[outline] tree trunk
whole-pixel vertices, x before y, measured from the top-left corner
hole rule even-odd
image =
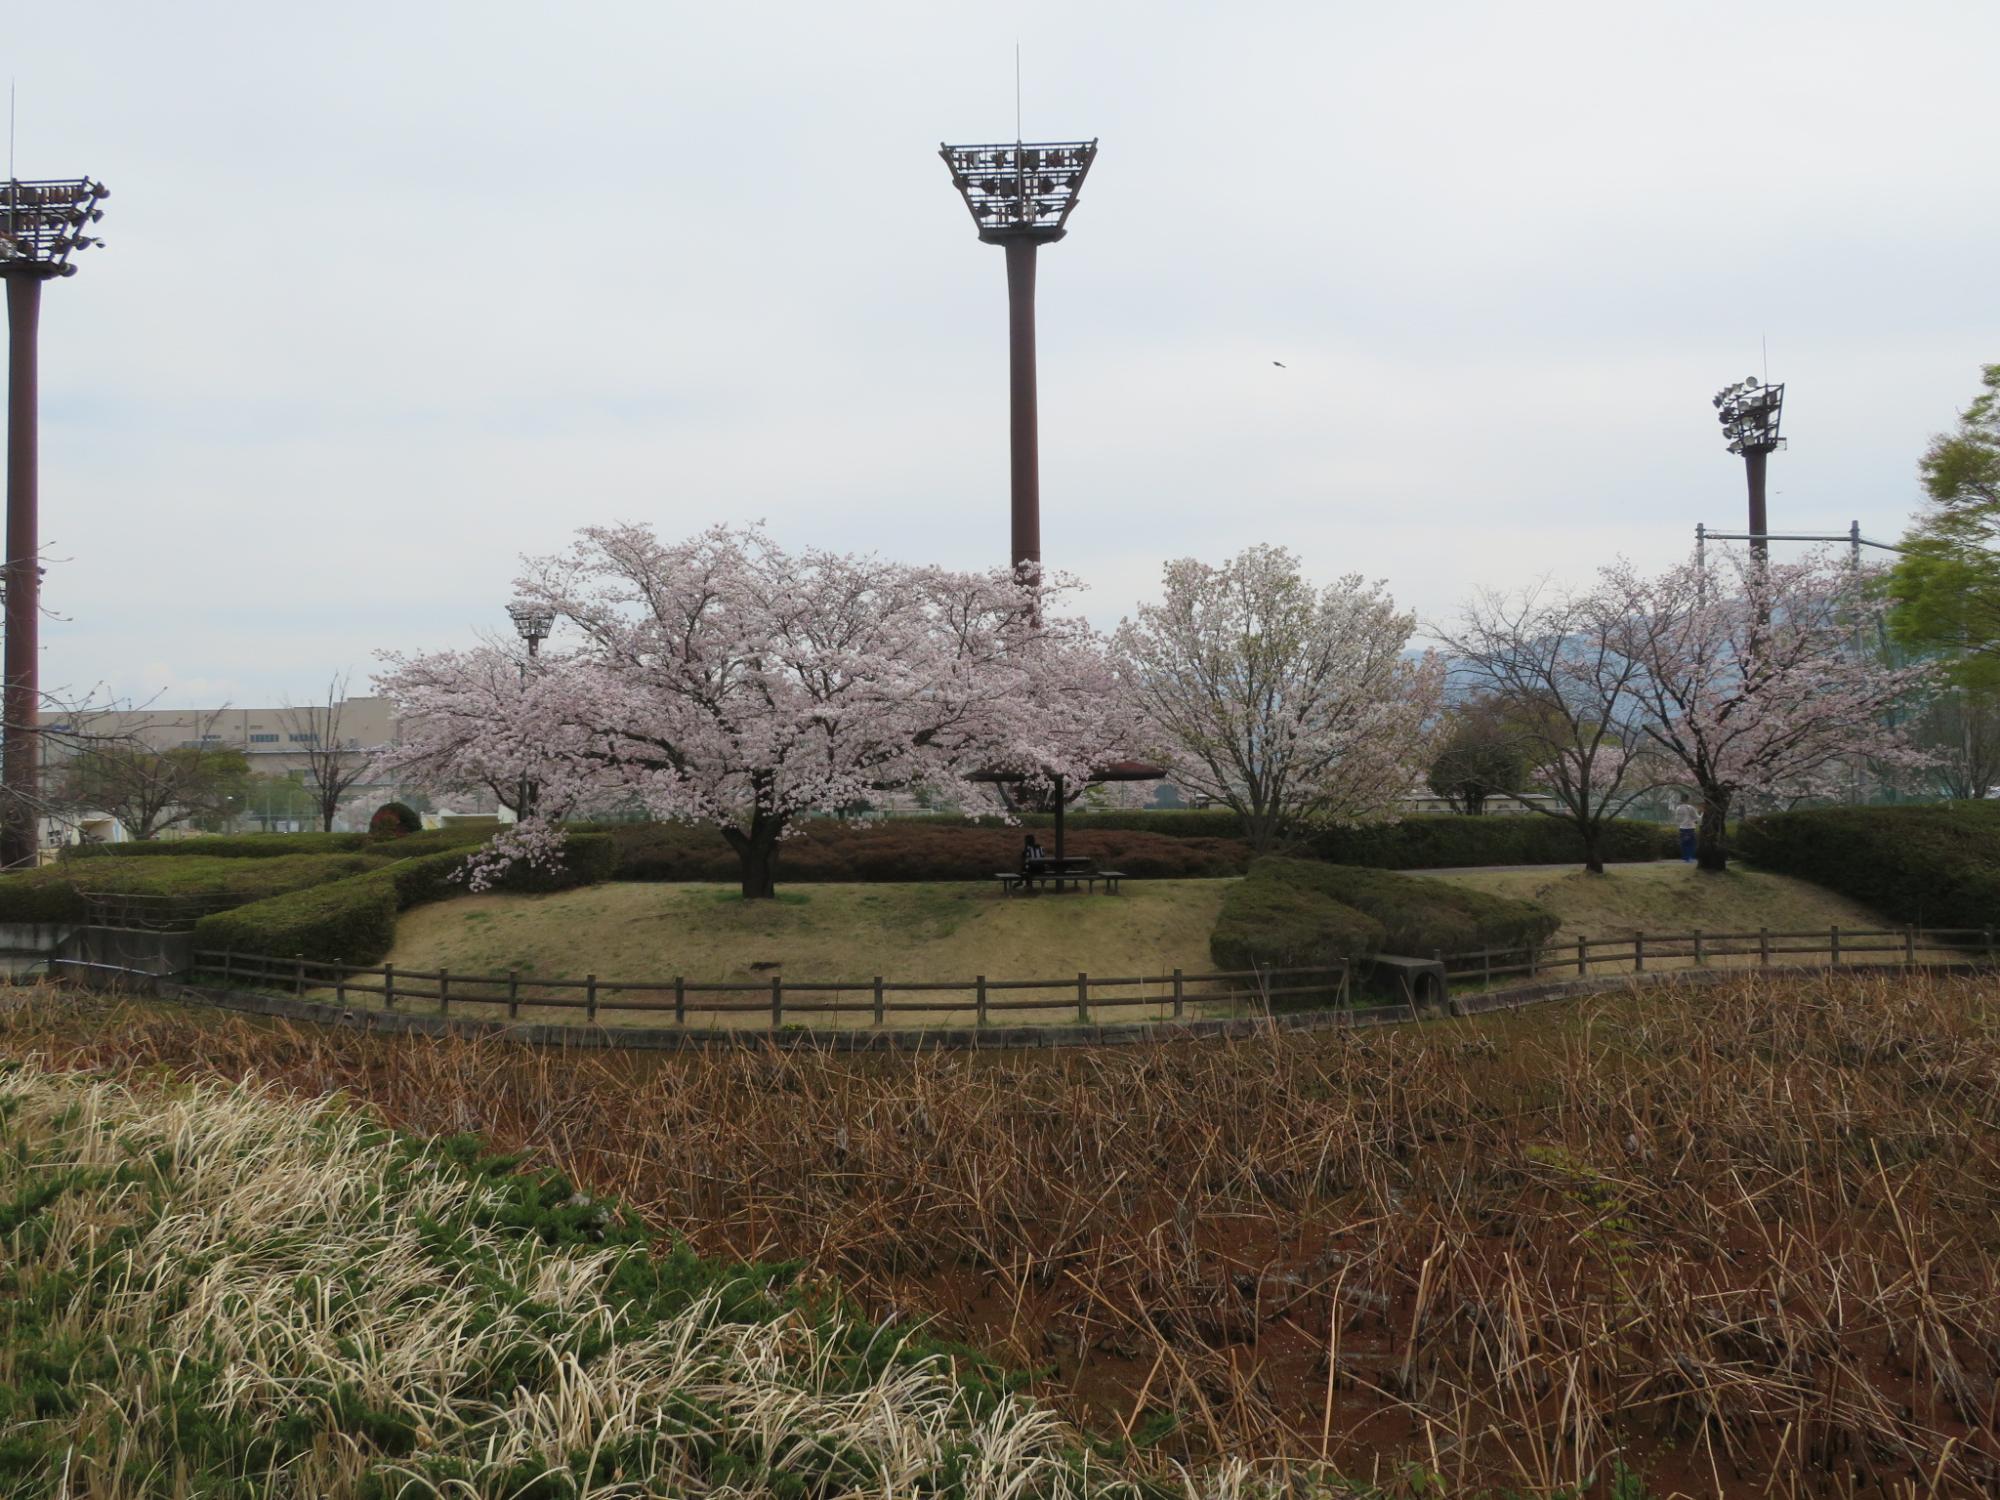
[[[1602,847],[1602,832],[1599,823],[1593,820],[1579,824],[1584,846],[1584,866],[1587,873],[1602,875],[1606,873]]]
[[[784,823],[758,814],[753,816],[751,827],[747,833],[732,827],[723,829],[724,837],[738,854],[740,862],[741,897],[746,900],[774,899],[779,837]]]
[[[1714,873],[1723,872],[1727,866],[1727,818],[1729,793],[1704,790],[1701,813],[1697,836],[1696,861],[1698,870]]]

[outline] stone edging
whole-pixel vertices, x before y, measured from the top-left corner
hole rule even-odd
[[[529,1045],[587,1049],[656,1050],[727,1046],[845,1052],[1024,1049],[1153,1043],[1210,1039],[1246,1039],[1269,1033],[1306,1033],[1410,1023],[1442,1016],[1470,1017],[1585,995],[1686,984],[1706,985],[1752,973],[1825,973],[1835,969],[1908,971],[1901,965],[1774,965],[1767,968],[1715,968],[1554,980],[1454,998],[1441,1007],[1416,1007],[1400,1003],[1275,1015],[1108,1024],[829,1030],[792,1029],[617,1027],[515,1022],[351,1008],[271,994],[159,980],[158,996],[242,1013],[346,1027],[377,1034],[496,1038]],[[1925,973],[2000,972],[2000,966],[1978,960],[1959,963],[1926,962],[1912,967]]]

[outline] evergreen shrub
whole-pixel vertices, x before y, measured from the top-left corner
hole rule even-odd
[[[1890,920],[1937,928],[1981,929],[2000,925],[2000,802],[1979,800],[1920,805],[1810,809],[1746,818],[1735,845],[1742,858],[1764,869],[1806,880],[1866,905]]]

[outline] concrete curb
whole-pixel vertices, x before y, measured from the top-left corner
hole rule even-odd
[[[533,1046],[598,1050],[663,1050],[723,1046],[843,1052],[946,1050],[1026,1050],[1081,1046],[1133,1045],[1205,1040],[1244,1040],[1267,1034],[1296,1034],[1403,1024],[1432,1019],[1486,1015],[1586,995],[1683,985],[1707,985],[1758,973],[1829,973],[1835,970],[1942,973],[2000,973],[2000,966],[1981,959],[1955,963],[1926,962],[1914,965],[1773,965],[1766,968],[1716,968],[1554,980],[1449,999],[1442,1007],[1419,1008],[1399,1003],[1253,1017],[1110,1024],[845,1030],[621,1027],[516,1022],[350,1008],[259,992],[159,980],[158,997],[240,1013],[351,1028],[374,1034],[497,1039]]]

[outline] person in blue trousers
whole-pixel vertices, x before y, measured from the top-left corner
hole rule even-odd
[[[1697,840],[1700,817],[1698,809],[1689,801],[1685,798],[1673,809],[1678,828],[1680,852],[1684,862],[1693,864],[1696,860]]]

